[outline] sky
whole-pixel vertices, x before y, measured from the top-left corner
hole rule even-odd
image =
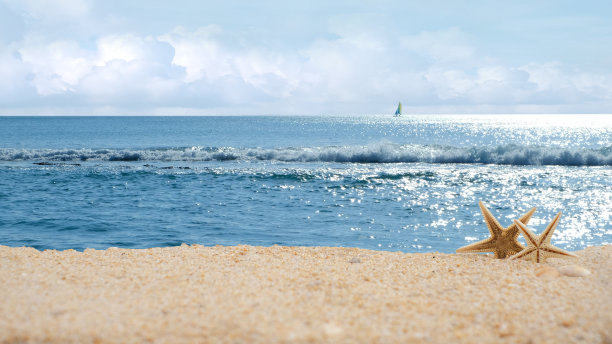
[[[157,0],[0,0],[0,115],[352,115],[393,113],[400,100],[405,113],[423,114],[482,113],[612,113],[612,1],[607,0],[425,1],[364,1],[358,0],[316,1],[261,0],[257,1]]]

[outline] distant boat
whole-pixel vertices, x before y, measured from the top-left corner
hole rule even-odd
[[[395,112],[394,116],[397,117],[401,116],[402,105],[400,101],[398,105],[398,106]]]

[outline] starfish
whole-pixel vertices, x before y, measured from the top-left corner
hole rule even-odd
[[[464,252],[494,252],[496,258],[503,259],[520,251],[524,248],[517,240],[519,233],[517,226],[513,224],[506,228],[503,228],[490,211],[486,208],[482,202],[478,202],[484,217],[491,236],[490,238],[462,247],[455,251],[459,253]],[[523,215],[520,219],[522,222],[527,223],[537,208],[533,208]]]
[[[569,257],[578,257],[574,254],[554,246],[550,243],[552,236],[561,216],[561,212],[560,211],[546,228],[543,233],[538,236],[536,235],[520,221],[514,220],[514,222],[521,231],[527,243],[527,247],[526,248],[509,258],[514,259],[523,258],[528,260],[532,260],[538,263],[543,262],[550,257],[558,257],[562,258]]]

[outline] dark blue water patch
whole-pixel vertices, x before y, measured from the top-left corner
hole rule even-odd
[[[136,161],[141,160],[141,156],[139,153],[133,152],[135,153],[129,152],[124,152],[126,153],[115,154],[111,154],[108,158],[109,161]]]
[[[107,243],[107,245],[109,245],[109,247],[131,248],[135,248],[137,245],[136,243],[127,241],[112,241]],[[175,245],[164,245],[167,246],[177,246]]]
[[[420,171],[418,172],[406,172],[396,173],[384,172],[380,173],[379,178],[384,179],[397,180],[405,178],[414,179],[428,179],[430,180],[436,177],[436,174],[432,171]]]
[[[97,225],[91,225],[86,228],[85,231],[95,233],[99,233],[108,232],[110,229],[103,226]]]
[[[57,228],[57,231],[61,232],[68,231],[76,231],[80,230],[80,227],[76,225],[65,225],[63,226],[59,226],[61,227]]]

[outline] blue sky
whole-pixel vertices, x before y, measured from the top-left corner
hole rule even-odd
[[[392,113],[398,100],[408,113],[612,113],[612,1],[358,1],[188,1],[0,0],[0,115],[91,114],[122,115],[170,115],[341,114],[346,115]]]

